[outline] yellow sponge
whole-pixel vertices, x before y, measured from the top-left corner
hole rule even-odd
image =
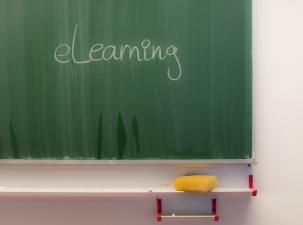
[[[208,192],[213,189],[217,187],[218,183],[217,178],[216,176],[202,175],[193,175],[189,176],[184,176],[180,177],[175,180],[175,187],[176,191],[196,192]]]

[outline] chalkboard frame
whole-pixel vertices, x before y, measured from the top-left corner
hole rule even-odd
[[[258,164],[253,150],[252,158],[248,159],[219,159],[211,160],[213,159],[202,160],[204,159],[198,160],[160,160],[106,160],[62,160],[58,159],[54,160],[49,160],[17,159],[4,159],[0,160],[0,165],[68,165],[98,165],[103,166],[101,165],[108,166],[129,166],[140,165],[147,166],[158,165],[179,166],[198,167],[202,166],[205,167],[215,165],[245,165]]]

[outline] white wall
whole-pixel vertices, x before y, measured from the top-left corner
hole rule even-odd
[[[254,75],[254,147],[257,155],[258,163],[254,168],[255,179],[259,192],[258,197],[254,198],[232,197],[219,197],[219,210],[222,220],[217,224],[238,225],[283,225],[287,224],[296,225],[303,225],[303,220],[301,215],[303,208],[303,170],[301,165],[303,160],[303,0],[254,0],[254,50],[255,68]],[[57,166],[53,168],[49,166],[2,166],[0,168],[0,186],[43,187],[117,187],[124,186],[157,187],[164,183],[171,182],[174,177],[189,172],[212,172],[218,175],[222,186],[246,186],[245,179],[250,170],[246,167],[240,166],[230,166],[226,168],[202,169],[195,168],[191,169],[166,167],[125,167],[121,168],[93,166]],[[0,224],[7,225],[95,225],[99,224],[112,225],[147,225],[157,224],[154,219],[155,203],[153,198],[115,198],[109,197],[96,199],[0,199]],[[182,198],[167,198],[171,206],[163,205],[168,210],[183,208],[209,210],[203,202],[207,202],[208,198],[191,198],[187,201]],[[178,221],[162,222],[166,224],[213,224],[213,222],[190,221]]]
[[[303,170],[302,166],[303,158],[303,38],[303,0],[255,0],[254,9],[254,43],[255,63],[254,86],[254,124],[255,148],[257,152],[259,164],[255,169],[257,176],[257,184],[261,191],[259,198],[251,205],[251,209],[247,215],[247,224],[259,225],[264,224],[274,224],[278,225],[287,224],[298,225],[303,223],[302,213],[303,207]]]

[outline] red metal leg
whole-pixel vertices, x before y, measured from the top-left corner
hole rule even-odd
[[[214,221],[219,221],[219,216],[217,214],[217,201],[214,197],[214,199],[212,199],[212,214],[214,217]]]
[[[159,223],[162,219],[161,214],[162,216],[162,199],[158,198],[157,199],[157,217],[156,218]]]
[[[254,186],[253,175],[249,175],[249,187],[252,191],[252,196],[256,196],[257,194],[257,189],[254,188]]]
[[[214,199],[212,199],[212,214],[215,215],[216,215],[217,211],[217,201],[214,197]]]

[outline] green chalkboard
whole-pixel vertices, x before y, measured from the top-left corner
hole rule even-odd
[[[252,53],[251,0],[53,0],[0,0],[0,159],[7,159],[211,159],[250,159],[252,155]]]

